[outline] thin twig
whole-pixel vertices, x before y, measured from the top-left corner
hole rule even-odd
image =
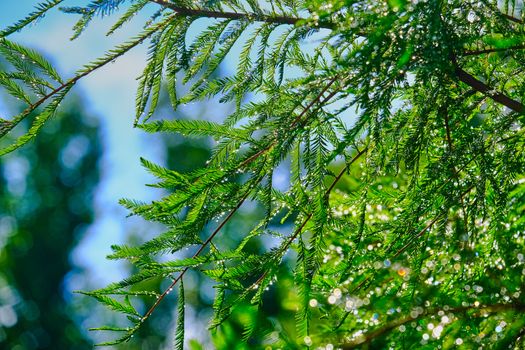
[[[445,106],[443,110],[444,117],[444,121],[446,133],[447,142],[448,144],[450,154],[451,153],[453,152],[453,144],[452,140],[450,127],[449,122],[448,112],[448,108]],[[457,174],[456,169],[453,169],[455,174]]]
[[[179,6],[165,0],[150,0],[150,1],[170,9],[183,16],[190,16],[214,18],[219,18],[237,20],[248,20],[287,25],[295,25],[300,22],[306,22],[308,19],[294,17],[266,15],[261,14],[249,13],[218,11],[209,10],[197,8],[190,8]],[[323,24],[319,27],[328,28],[332,28],[332,24]]]
[[[218,233],[226,224],[233,216],[242,205],[248,196],[251,191],[249,189],[246,194],[245,194],[234,208],[229,214],[213,232],[207,239],[206,241],[202,243],[198,250],[191,258],[195,258],[199,256],[202,252]],[[188,271],[189,267],[185,267],[169,286],[170,287],[166,288],[156,301],[148,310],[144,315],[141,320],[141,323],[148,319],[160,303],[170,292],[173,288],[182,278],[187,271]]]
[[[431,221],[417,234],[404,246],[397,251],[394,255],[394,257],[397,257],[402,253],[411,245],[412,245],[415,240],[415,239],[420,237],[437,222],[439,218],[445,214],[446,213],[440,213]],[[468,194],[475,186],[471,184],[460,196],[460,200],[462,200],[464,196]]]
[[[444,310],[442,308],[437,308],[433,309],[429,309],[415,317],[409,316],[399,319],[393,321],[384,326],[364,335],[362,338],[359,338],[351,342],[340,345],[339,347],[345,350],[356,348],[368,343],[379,337],[404,324],[423,318],[434,315]],[[507,304],[499,303],[494,305],[479,306],[473,305],[450,308],[445,312],[450,313],[458,313],[467,312],[473,310],[478,310],[478,312],[472,313],[469,317],[483,317],[488,313],[495,313],[507,311],[512,311],[523,312],[525,309],[525,305],[519,304]]]
[[[498,52],[503,52],[517,50],[523,50],[525,49],[525,45],[515,45],[517,46],[513,46],[505,48],[493,48],[480,50],[466,51],[462,53],[462,56],[473,56],[477,55],[493,53]]]
[[[525,106],[521,102],[514,100],[506,95],[498,92],[494,93],[492,88],[483,82],[479,80],[464,70],[456,64],[455,71],[456,75],[459,79],[459,80],[468,85],[477,91],[486,94],[490,98],[495,101],[520,114],[525,113]]]
[[[346,172],[352,164],[356,162],[360,157],[368,151],[369,147],[365,147],[355,155],[353,159],[348,163],[347,163],[336,177],[330,186],[325,193],[325,196],[329,196],[329,195],[338,182]],[[284,253],[302,232],[304,228],[312,217],[313,217],[313,213],[309,213],[306,217],[301,224],[289,238],[284,246],[280,250]],[[262,280],[266,277],[267,273],[268,272],[264,272],[248,289],[253,289],[253,287],[260,284]]]

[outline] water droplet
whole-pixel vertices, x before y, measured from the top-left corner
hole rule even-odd
[[[467,20],[471,23],[472,23],[478,20],[478,18],[475,12],[471,10],[471,12],[470,10],[467,16]]]

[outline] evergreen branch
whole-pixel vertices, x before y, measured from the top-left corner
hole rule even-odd
[[[398,257],[405,251],[415,242],[417,238],[423,236],[426,231],[432,228],[432,227],[442,216],[447,213],[441,213],[437,215],[421,230],[408,242],[395,253],[394,253],[393,257],[396,258]],[[355,287],[352,291],[354,293],[363,287],[367,283],[368,283],[374,274],[368,276]],[[472,185],[460,195],[460,199],[461,199],[472,190],[476,186]],[[349,312],[347,312],[340,323],[339,323],[338,327],[340,327],[344,321],[344,319],[348,316]],[[441,187],[452,180],[452,178],[449,178],[446,183],[444,183]],[[392,245],[388,248],[391,249]]]
[[[194,258],[198,257],[207,246],[211,243],[213,239],[226,224],[233,216],[242,205],[248,197],[250,193],[250,190],[248,190],[234,208],[230,212],[228,215],[219,225],[206,240],[206,241],[202,243],[196,253],[191,257]],[[173,281],[168,288],[166,288],[162,294],[158,297],[156,301],[148,310],[141,319],[142,323],[148,319],[165,297],[171,292],[178,282],[182,279],[184,275],[189,269],[189,267],[185,267],[180,273]]]
[[[384,326],[369,333],[365,336],[357,339],[352,342],[341,344],[340,347],[345,350],[354,349],[368,343],[400,326],[422,318],[438,314],[439,312],[444,310],[441,308],[427,310],[416,317],[408,316],[395,320]],[[508,311],[514,311],[521,312],[525,311],[525,305],[521,304],[508,304],[498,303],[493,305],[479,306],[473,305],[450,308],[446,312],[453,313],[461,313],[476,310],[478,311],[473,313],[469,317],[485,317],[486,314],[503,312]]]
[[[31,104],[19,114],[11,120],[11,129],[28,116],[32,112],[51,98],[55,96],[59,96],[63,93],[68,91],[80,80],[100,68],[115,60],[140,44],[168,22],[170,18],[149,28],[133,39],[109,51],[107,55],[92,63],[87,65],[82,69],[78,71],[74,77],[63,83],[35,102]],[[5,149],[0,151],[0,155],[8,153],[26,143],[24,142],[17,142],[17,143]],[[32,138],[33,135],[26,135]],[[31,138],[26,137],[27,141]]]
[[[61,100],[78,80],[122,55],[151,35],[147,64],[139,81],[137,115],[145,121],[159,108],[163,80],[175,110],[194,101],[220,98],[219,103],[235,102],[235,110],[222,124],[203,121],[164,121],[140,124],[148,132],[169,131],[185,135],[213,137],[217,141],[205,166],[182,174],[143,160],[144,166],[160,181],[153,185],[171,192],[151,204],[123,200],[133,214],[165,225],[169,230],[136,247],[116,247],[110,258],[128,260],[138,268],[130,277],[89,294],[133,323],[133,328],[101,327],[97,329],[127,333],[107,345],[130,340],[178,283],[180,288],[175,348],[184,348],[184,273],[198,268],[218,283],[213,308],[213,328],[221,324],[244,300],[260,306],[271,283],[280,278],[287,253],[297,252],[297,260],[286,274],[296,289],[296,338],[311,334],[309,327],[320,331],[306,347],[317,347],[326,336],[344,348],[371,347],[384,340],[393,348],[405,346],[394,338],[395,328],[415,319],[434,315],[445,299],[460,300],[445,311],[458,312],[448,333],[462,332],[474,312],[472,304],[477,299],[480,313],[504,311],[508,307],[507,290],[514,299],[521,288],[510,272],[521,276],[522,257],[509,251],[523,252],[523,243],[512,233],[521,232],[523,220],[514,220],[522,211],[525,162],[522,145],[524,106],[519,58],[525,48],[519,35],[508,39],[505,31],[520,29],[521,15],[490,7],[495,1],[483,1],[485,7],[450,0],[446,6],[355,1],[326,4],[316,1],[287,1],[88,0],[87,5],[63,10],[83,17],[74,28],[78,35],[94,17],[114,14],[124,2],[130,6],[109,32],[119,28],[150,3],[155,11],[142,33],[80,70],[64,83],[43,60],[14,46],[2,54],[13,67],[0,74],[0,83],[13,96],[30,106],[12,121],[0,119],[0,134],[5,134],[24,117],[32,122],[28,132],[2,154],[31,139],[57,109]],[[264,217],[250,216],[256,224],[234,249],[223,254],[214,245],[251,199],[264,207]],[[255,346],[269,344],[258,327],[266,327],[266,315],[251,313],[241,339]],[[353,294],[366,305],[359,313],[382,315],[364,326],[350,319],[357,306],[340,299]],[[497,347],[523,334],[521,321],[508,320],[512,325],[497,332]],[[314,320],[313,297],[325,297],[329,291],[337,300],[319,309],[325,317]],[[168,289],[133,292],[152,277],[167,279]],[[242,46],[234,73],[223,76],[219,71],[237,46]],[[266,235],[275,236],[279,246],[248,253],[260,241]],[[190,257],[169,261],[159,260],[169,253],[193,246]],[[154,296],[139,313],[131,303],[131,298],[142,295]],[[456,57],[449,55],[451,37],[479,45],[460,46]],[[284,167],[291,171],[284,191],[275,181]],[[298,344],[284,333],[275,345],[287,348]],[[432,303],[409,315],[411,299]],[[488,327],[498,319],[518,317],[509,312],[489,316]],[[477,29],[488,26],[494,29],[489,37]],[[494,285],[506,287],[494,300]],[[356,176],[349,176],[351,165],[361,167]],[[492,339],[476,340],[471,332],[468,337],[484,346]],[[208,22],[194,33],[196,19]],[[444,337],[435,341],[446,347],[452,343]],[[340,158],[344,160],[335,172],[331,166]],[[421,329],[410,329],[410,341],[420,339],[411,335]],[[356,107],[357,121],[351,120],[352,107]],[[493,286],[483,275],[498,280]],[[181,98],[176,94],[179,86],[185,91]],[[338,186],[344,176],[349,186]],[[498,271],[507,268],[503,281]],[[254,101],[247,103],[246,97],[253,93]],[[465,281],[474,288],[461,289]],[[59,0],[40,0],[52,5]],[[272,331],[279,327],[270,320]],[[317,28],[336,29],[330,33]],[[317,45],[312,55],[309,45]],[[422,27],[428,35],[419,35]]]
[[[520,19],[511,15],[505,13],[501,13],[500,11],[501,16],[505,18],[510,21],[515,22],[513,23],[523,24],[525,23],[523,19]]]
[[[229,12],[217,11],[195,8],[182,7],[164,0],[150,0],[150,1],[175,11],[178,15],[199,17],[218,18],[237,20],[246,20],[288,25],[296,25],[300,23],[307,22],[308,19],[284,16],[275,16],[250,13]],[[322,24],[323,28],[331,29],[333,26],[330,24]]]
[[[83,70],[72,78],[62,84],[32,104],[21,113],[12,122],[17,123],[34,110],[44,103],[50,98],[60,92],[66,88],[71,86],[75,84],[80,80],[94,71],[102,67],[118,58],[136,46],[142,43],[144,39],[145,39],[155,32],[157,30],[151,31],[151,30],[145,35],[137,38],[133,41],[125,45],[121,46],[122,50],[115,51],[115,54],[111,54],[107,56],[102,60],[95,65],[87,69]]]
[[[291,129],[295,127],[312,107],[318,102],[320,102],[320,106],[311,113],[315,113],[321,106],[329,101],[337,93],[337,89],[328,95],[326,98],[321,101],[320,100],[324,94],[333,84],[337,79],[339,75],[335,75],[325,87],[316,96],[301,112],[293,121],[291,125]],[[253,155],[249,157],[240,164],[240,168],[244,167],[256,159],[263,154],[270,150],[278,143],[278,139],[273,139],[275,140],[266,147],[262,149]]]
[[[455,73],[459,80],[464,83],[468,85],[477,91],[482,93],[486,95],[490,98],[497,102],[518,113],[522,115],[525,111],[525,105],[518,101],[514,100],[506,95],[502,93],[493,93],[494,90],[489,86],[476,78],[472,75],[464,70],[455,63]]]
[[[447,213],[440,213],[431,221],[420,231],[407,243],[394,254],[394,257],[397,257],[405,251],[408,247],[412,245],[415,240],[416,239],[420,237],[436,223],[439,219],[441,217]],[[462,200],[464,196],[468,194],[475,186],[471,184],[460,196],[460,201]]]
[[[393,257],[396,258],[403,253],[406,249],[412,245],[415,240],[423,235],[427,230],[431,229],[434,224],[445,214],[442,213],[438,215],[432,220],[422,229],[407,243],[394,254]]]
[[[321,91],[303,110],[294,120],[291,125],[292,128],[296,126],[301,120],[308,110],[312,107],[318,102],[319,102],[322,97],[324,94],[337,80],[339,78],[337,74],[330,80],[330,81]],[[320,106],[321,106],[329,101],[337,92],[337,90],[333,92],[321,102],[320,101]],[[314,112],[320,108],[320,107],[313,111]]]
[[[0,32],[0,38],[6,37],[16,32],[33,23],[45,15],[48,11],[57,6],[65,0],[51,0],[39,4],[35,6],[36,10],[23,19],[8,27]]]
[[[347,163],[335,178],[325,193],[325,197],[328,197],[338,182],[342,177],[348,170],[351,165],[353,164],[363,155],[369,150],[368,146],[358,152],[352,159],[349,163]],[[281,252],[285,252],[289,248],[293,242],[302,232],[304,228],[313,216],[313,213],[309,213],[298,228],[295,231],[288,239],[285,245],[281,249],[280,247]],[[252,289],[256,286],[260,284],[262,280],[267,276],[267,272],[265,272],[251,285],[250,289]]]
[[[492,53],[499,52],[503,52],[517,50],[523,50],[525,49],[525,45],[515,45],[517,46],[512,46],[504,48],[494,48],[481,50],[467,51],[463,52],[462,56],[473,56]]]

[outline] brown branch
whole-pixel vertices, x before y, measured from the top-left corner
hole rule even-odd
[[[353,349],[369,343],[379,337],[404,324],[409,323],[415,320],[438,314],[444,308],[428,309],[416,317],[408,316],[393,321],[381,328],[379,328],[367,334],[363,338],[359,338],[351,342],[340,345],[343,350]],[[476,306],[474,305],[451,308],[446,311],[449,313],[458,313],[467,312],[473,310],[479,310],[471,314],[470,317],[484,317],[485,314],[490,313],[495,313],[507,311],[516,311],[521,312],[525,311],[525,305],[519,304],[507,304],[500,303],[496,304],[483,306]]]
[[[396,258],[400,255],[410,246],[411,246],[415,239],[419,238],[420,237],[435,224],[438,220],[443,214],[439,214],[431,221],[421,230],[407,243],[395,253],[393,257]]]
[[[455,73],[459,80],[468,85],[477,91],[483,93],[495,101],[518,113],[522,114],[525,113],[525,106],[520,102],[512,99],[506,95],[501,93],[493,93],[491,87],[476,78],[472,75],[467,72],[460,67],[454,61],[455,65]]]
[[[359,151],[353,158],[349,163],[347,163],[336,177],[330,186],[325,193],[325,196],[329,196],[329,195],[337,183],[342,177],[352,164],[356,162],[360,157],[368,151],[369,147],[365,147],[365,148]],[[306,225],[313,216],[313,213],[310,213],[296,230],[289,238],[285,245],[281,248],[281,252],[286,251],[297,237],[302,233],[302,231]],[[264,272],[248,289],[253,289],[253,287],[260,284],[262,280],[266,277],[267,273],[268,272]]]
[[[321,91],[303,110],[294,120],[291,125],[293,127],[297,125],[309,109],[314,106],[315,103],[320,102],[323,104],[329,101],[338,91],[336,90],[331,93],[331,94],[321,101],[320,100],[325,92],[329,89],[331,85],[333,85],[338,78],[338,75],[335,75],[330,81]],[[318,110],[321,107],[318,107],[314,112]]]
[[[440,213],[430,222],[404,246],[397,251],[394,255],[394,257],[397,257],[407,249],[413,243],[415,239],[420,237],[438,221],[438,219],[446,213]],[[464,196],[468,194],[475,186],[471,184],[460,196],[460,201],[462,201]],[[448,182],[451,180],[447,181]]]
[[[301,21],[305,21],[307,19],[283,16],[275,16],[254,14],[250,13],[228,12],[207,10],[203,9],[182,7],[165,0],[150,0],[150,1],[172,10],[181,15],[186,16],[204,17],[215,18],[220,18],[236,20],[251,20],[270,23],[294,25]]]
[[[473,56],[477,55],[493,53],[498,52],[502,52],[516,50],[523,50],[525,49],[525,45],[515,45],[517,46],[513,46],[505,48],[495,48],[480,50],[466,51],[462,53],[462,56]]]
[[[198,257],[202,252],[218,233],[226,224],[233,216],[242,205],[247,198],[251,190],[248,190],[247,192],[241,199],[236,206],[214,231],[207,239],[205,242],[203,242],[198,250],[192,257],[193,258]],[[172,291],[174,286],[179,282],[187,271],[188,271],[189,267],[185,267],[169,286],[170,287],[166,288],[156,301],[148,310],[141,319],[141,323],[148,319],[158,306],[165,297]]]
[[[506,18],[506,19],[516,23],[523,24],[525,23],[523,19],[521,19],[514,17],[514,16],[503,13],[500,13],[502,17]]]
[[[453,144],[452,140],[450,127],[449,122],[448,112],[448,108],[445,106],[443,111],[444,117],[444,121],[446,133],[446,137],[450,153],[454,152],[453,151]],[[454,173],[458,174],[457,173],[457,172],[453,165],[453,167]]]

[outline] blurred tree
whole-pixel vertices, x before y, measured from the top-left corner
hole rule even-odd
[[[80,239],[88,226],[93,220],[93,193],[99,178],[98,163],[101,151],[97,121],[84,113],[78,100],[63,108],[54,121],[43,129],[39,138],[16,153],[0,159],[0,348],[12,350],[53,349],[91,349],[90,343],[84,331],[80,329],[64,293],[64,278],[74,268],[70,261],[70,252]]]

